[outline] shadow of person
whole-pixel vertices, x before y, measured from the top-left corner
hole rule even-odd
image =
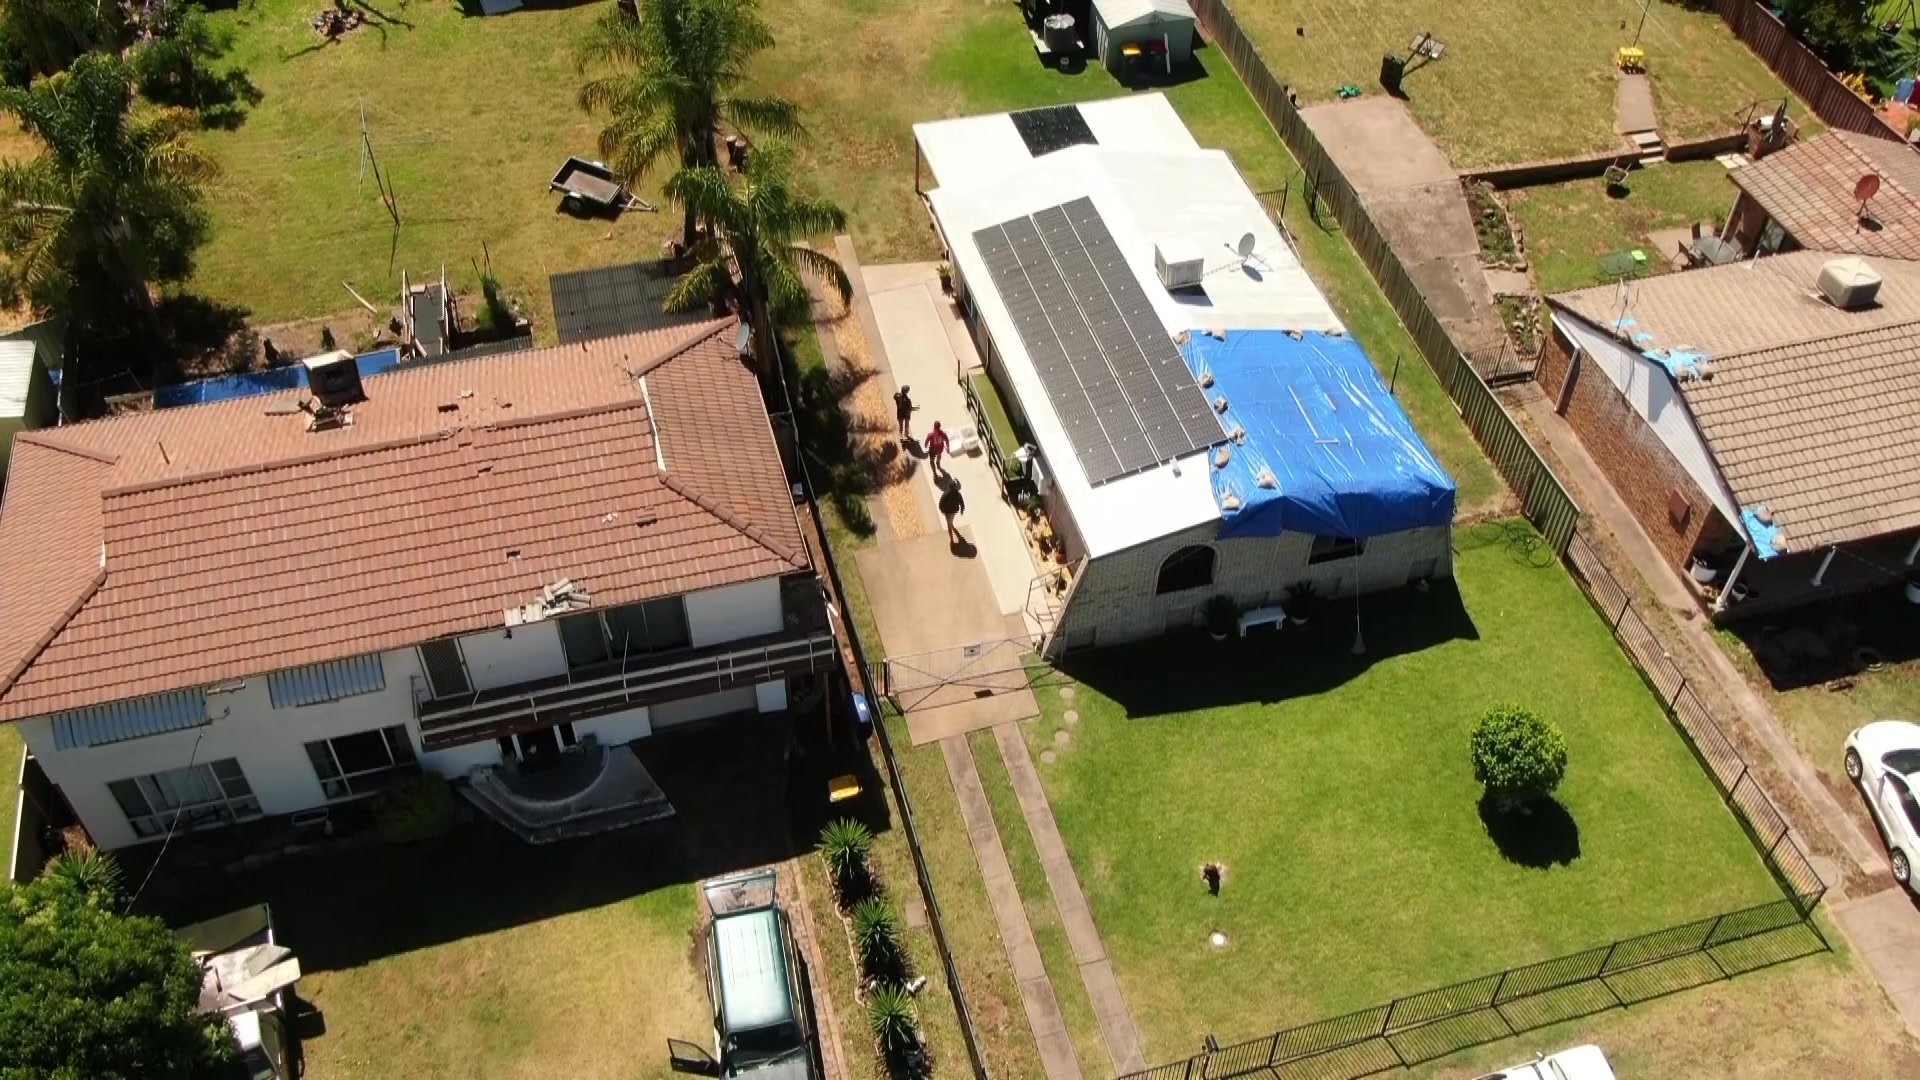
[[[1507,860],[1518,865],[1541,869],[1569,865],[1581,855],[1578,825],[1565,807],[1550,795],[1511,809],[1490,794],[1482,796],[1478,807],[1479,815],[1488,835]]]
[[[958,539],[950,539],[950,550],[955,557],[969,559],[977,557],[978,549],[973,543],[962,536]]]

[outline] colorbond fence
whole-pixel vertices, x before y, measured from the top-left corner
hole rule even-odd
[[[1229,60],[1270,123],[1296,159],[1306,176],[1309,207],[1317,218],[1329,209],[1462,415],[1466,425],[1520,499],[1525,516],[1537,526],[1557,554],[1564,554],[1581,512],[1574,500],[1526,439],[1467,356],[1454,343],[1342,173],[1337,168],[1248,37],[1239,26],[1225,0],[1191,0],[1196,17],[1207,37]]]
[[[1873,109],[1838,80],[1813,51],[1793,35],[1766,7],[1751,0],[1714,0],[1715,10],[1722,20],[1828,127],[1901,142],[1903,134],[1892,129]]]

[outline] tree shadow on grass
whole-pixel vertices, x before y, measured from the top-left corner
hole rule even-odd
[[[1490,793],[1479,801],[1478,813],[1488,835],[1508,861],[1522,866],[1539,869],[1569,865],[1581,855],[1579,826],[1565,806],[1552,797],[1541,798],[1521,807],[1506,808]]]
[[[1061,671],[1120,704],[1133,719],[1253,702],[1269,703],[1323,693],[1360,676],[1382,659],[1416,652],[1454,640],[1476,640],[1479,635],[1453,581],[1433,581],[1425,591],[1410,587],[1361,597],[1357,609],[1352,597],[1322,603],[1309,624],[1217,642],[1200,633],[1183,633],[1084,654],[1069,654],[1057,665]],[[1365,648],[1357,655],[1352,648],[1358,636]]]

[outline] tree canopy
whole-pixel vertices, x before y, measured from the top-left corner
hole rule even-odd
[[[782,98],[744,94],[751,58],[775,43],[771,32],[751,0],[640,0],[637,20],[615,6],[599,19],[577,50],[580,65],[612,69],[587,81],[577,95],[583,109],[610,115],[597,140],[602,158],[623,183],[633,184],[671,155],[675,167],[717,166],[716,141],[724,130],[782,136],[800,131],[798,107]],[[683,246],[694,246],[694,221],[690,213],[684,227]]]
[[[1557,727],[1529,709],[1513,705],[1501,705],[1488,709],[1480,718],[1471,737],[1471,753],[1475,779],[1484,786],[1488,794],[1506,806],[1515,806],[1551,795],[1564,777],[1569,759],[1564,738]]]
[[[202,975],[186,944],[156,919],[122,916],[116,875],[101,871],[97,855],[72,862],[58,859],[44,876],[24,886],[0,884],[0,1078],[7,1080],[200,1080],[233,1076],[237,1067],[237,1051],[224,1021],[196,1013]]]

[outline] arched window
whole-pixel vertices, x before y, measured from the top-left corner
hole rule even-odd
[[[1177,550],[1166,558],[1159,571],[1156,594],[1165,594],[1197,588],[1213,584],[1215,553],[1211,547],[1196,545]]]

